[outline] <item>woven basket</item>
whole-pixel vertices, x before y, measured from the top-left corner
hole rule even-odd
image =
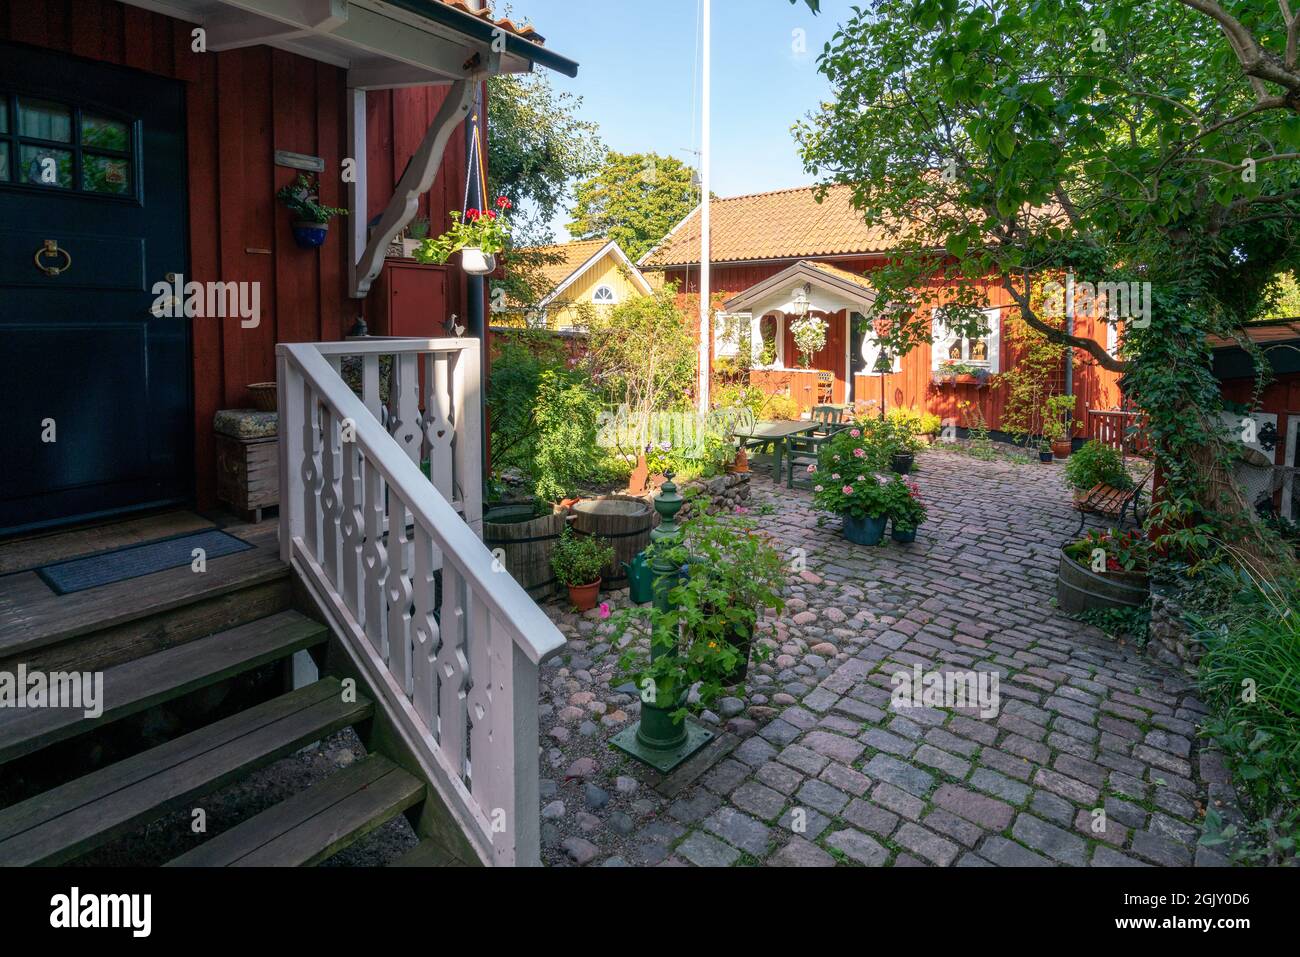
[[[277,393],[277,382],[250,383],[247,387],[251,395],[254,408],[264,412],[274,412],[278,410]]]

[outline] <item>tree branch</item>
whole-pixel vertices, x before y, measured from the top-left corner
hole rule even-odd
[[[1127,367],[1127,362],[1117,359],[1109,354],[1102,344],[1088,338],[1072,335],[1045,322],[1035,313],[1030,304],[1027,288],[1025,294],[1018,291],[1009,273],[1004,272],[1001,277],[1003,286],[1019,306],[1022,319],[1031,327],[1047,336],[1052,341],[1081,349],[1089,354],[1106,370],[1123,373]]]

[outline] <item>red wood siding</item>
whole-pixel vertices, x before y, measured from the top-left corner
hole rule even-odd
[[[979,389],[969,386],[937,387],[932,384],[930,346],[920,345],[900,361],[901,372],[885,376],[885,400],[887,407],[903,406],[921,408],[945,418],[961,420],[957,405],[959,401],[972,401],[981,409],[990,428],[1001,429],[1006,390]],[[1111,409],[1120,405],[1119,375],[1104,369],[1079,350],[1074,350],[1074,391],[1078,399],[1075,417],[1084,422],[1087,408]],[[711,271],[711,293],[724,299],[739,293],[791,266],[797,259],[749,265],[716,264]],[[679,284],[679,295],[698,294],[699,267],[681,267],[665,270],[665,280]],[[865,275],[884,264],[880,256],[845,259],[822,259],[843,270]],[[855,398],[880,402],[880,377],[860,375],[855,377]],[[1083,317],[1076,319],[1076,333],[1105,343],[1106,335],[1103,321]],[[753,381],[765,388],[783,389],[794,376],[769,373],[755,374]],[[1000,368],[1011,370],[1016,360],[1016,349],[1003,337]],[[989,302],[996,307],[1013,302],[1007,292],[998,286],[987,287]],[[837,353],[838,366],[815,361],[813,366],[835,370],[842,375],[844,343],[840,337]],[[791,396],[806,407],[804,390],[796,387]],[[788,331],[786,341],[787,356],[795,356]],[[842,401],[843,383],[836,382],[837,401]],[[843,322],[831,325],[843,335]],[[696,311],[688,312],[693,323]]]
[[[293,179],[297,171],[273,165],[276,149],[322,156],[321,202],[341,207],[346,199],[338,172],[347,153],[344,70],[265,46],[205,54],[191,53],[191,24],[110,0],[0,0],[0,38],[136,69],[185,82],[189,172],[190,278],[199,281],[252,281],[261,282],[261,322],[257,328],[243,329],[238,319],[195,319],[192,325],[196,496],[200,508],[215,502],[215,454],[211,423],[217,409],[250,406],[246,385],[275,378],[274,343],[331,340],[342,338],[360,309],[346,294],[347,261],[344,227],[338,220],[321,250],[303,250],[293,242],[290,220],[275,200],[276,189]],[[381,210],[445,93],[441,88],[421,88],[370,94],[367,115],[370,217]],[[422,208],[438,227],[450,209],[459,209],[464,182],[464,138],[461,132],[448,145],[445,165]],[[463,311],[464,282],[448,283],[448,309]]]

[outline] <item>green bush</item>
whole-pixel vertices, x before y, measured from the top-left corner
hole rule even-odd
[[[1126,469],[1119,451],[1092,439],[1087,442],[1067,460],[1065,468],[1066,481],[1075,491],[1086,492],[1102,482],[1120,489],[1130,489],[1133,483]]]
[[[575,491],[579,483],[598,473],[601,455],[595,443],[601,406],[599,397],[581,374],[547,370],[540,375],[535,413],[537,432],[534,462],[535,494],[545,501],[558,501]]]
[[[1267,583],[1219,565],[1196,587],[1198,605],[1208,610],[1191,616],[1195,637],[1206,646],[1200,665],[1200,683],[1211,714],[1202,727],[1225,751],[1249,820],[1244,829],[1225,823],[1213,808],[1206,814],[1206,845],[1231,843],[1237,859],[1257,863],[1278,863],[1295,857],[1296,841],[1300,839],[1300,582],[1293,580]]]

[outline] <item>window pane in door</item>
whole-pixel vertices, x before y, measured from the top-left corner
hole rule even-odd
[[[21,179],[29,184],[68,188],[72,188],[72,155],[71,151],[27,144],[23,144],[20,151]]]
[[[81,140],[83,146],[124,152],[129,149],[129,132],[126,123],[90,114],[83,114],[81,122]]]
[[[18,132],[22,136],[62,142],[70,142],[72,131],[71,113],[68,107],[49,101],[24,98],[18,98]]]
[[[10,167],[9,151],[10,147],[8,143],[0,143],[0,181],[7,181],[11,178]]]
[[[0,134],[7,134],[9,131],[9,117],[8,119],[9,106],[6,98],[0,95]]]
[[[119,195],[129,193],[131,175],[130,162],[126,159],[88,154],[83,154],[83,189],[94,192]]]

